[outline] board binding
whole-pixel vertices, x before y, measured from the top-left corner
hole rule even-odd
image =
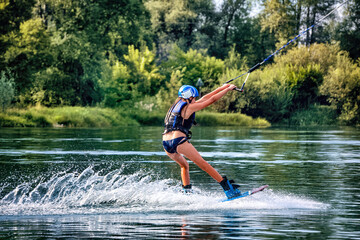
[[[220,202],[225,202],[230,201],[241,198],[249,196],[261,191],[262,191],[268,187],[268,185],[263,185],[263,186],[256,188],[253,189],[249,191],[244,192],[240,195],[236,197],[230,198],[225,199]]]

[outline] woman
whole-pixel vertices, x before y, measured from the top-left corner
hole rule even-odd
[[[229,181],[225,176],[223,177],[208,163],[203,159],[199,153],[189,141],[191,134],[190,128],[195,122],[195,112],[205,108],[219,100],[228,92],[235,89],[236,85],[225,84],[198,100],[194,99],[199,95],[197,90],[194,86],[185,85],[180,88],[178,94],[178,98],[169,110],[165,118],[165,130],[163,134],[163,143],[164,149],[168,156],[179,164],[181,168],[181,175],[184,192],[191,192],[191,188],[189,170],[189,165],[184,156],[192,161],[213,178],[221,185],[227,197],[232,198],[241,194],[240,190],[236,189],[240,186],[235,184],[232,180]]]

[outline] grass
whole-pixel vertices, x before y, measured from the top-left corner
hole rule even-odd
[[[93,107],[60,107],[56,108],[34,107],[33,108],[23,109],[10,109],[0,115],[0,126],[3,127],[76,127],[110,127],[134,125],[140,125],[137,121],[127,116],[125,116],[120,112],[114,109]]]
[[[34,123],[29,121],[25,118],[24,117],[6,113],[0,113],[0,127],[34,127],[37,125]]]
[[[4,113],[0,113],[0,127],[95,127],[100,128],[105,127],[132,126],[149,125],[162,127],[165,113],[161,112],[131,109],[120,109],[93,107],[60,107],[54,108],[36,107],[25,109],[9,109]],[[229,114],[223,113],[201,112],[197,114],[197,122],[203,126],[257,126],[266,127],[271,125],[264,119],[254,119],[245,115],[237,113],[231,113]]]
[[[324,126],[328,125],[329,126],[338,124],[336,110],[333,108],[329,106],[324,106],[314,105],[304,110],[299,110],[293,113],[288,121],[289,121],[289,125],[304,126]]]
[[[199,125],[206,126],[251,126],[264,127],[268,127],[271,125],[270,124],[267,120],[259,118],[255,119],[249,116],[243,114],[237,113],[225,113],[205,112],[201,112],[197,113],[196,118],[197,122],[199,122]]]
[[[136,110],[138,111],[132,111],[129,115],[138,122],[142,125],[163,126],[164,120],[164,118],[166,114],[166,112],[155,112]]]

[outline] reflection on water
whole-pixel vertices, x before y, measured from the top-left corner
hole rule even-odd
[[[224,196],[218,184],[194,165],[190,163],[191,177],[196,193],[184,196],[180,191],[179,167],[163,153],[161,145],[161,128],[146,127],[118,129],[1,129],[0,144],[0,238],[36,239],[41,238],[102,238],[167,239],[171,238],[186,239],[276,239],[307,238],[324,239],[333,238],[354,239],[360,236],[358,225],[360,213],[360,188],[358,180],[360,176],[360,132],[356,129],[281,129],[213,128],[199,127],[195,128],[192,142],[206,159],[221,173],[235,179],[246,190],[269,183],[270,189],[247,198],[221,203]]]

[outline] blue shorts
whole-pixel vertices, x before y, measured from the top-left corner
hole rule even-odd
[[[163,146],[165,150],[169,153],[177,153],[176,148],[177,150],[177,146],[189,140],[188,139],[187,137],[179,137],[174,139],[163,141]]]

